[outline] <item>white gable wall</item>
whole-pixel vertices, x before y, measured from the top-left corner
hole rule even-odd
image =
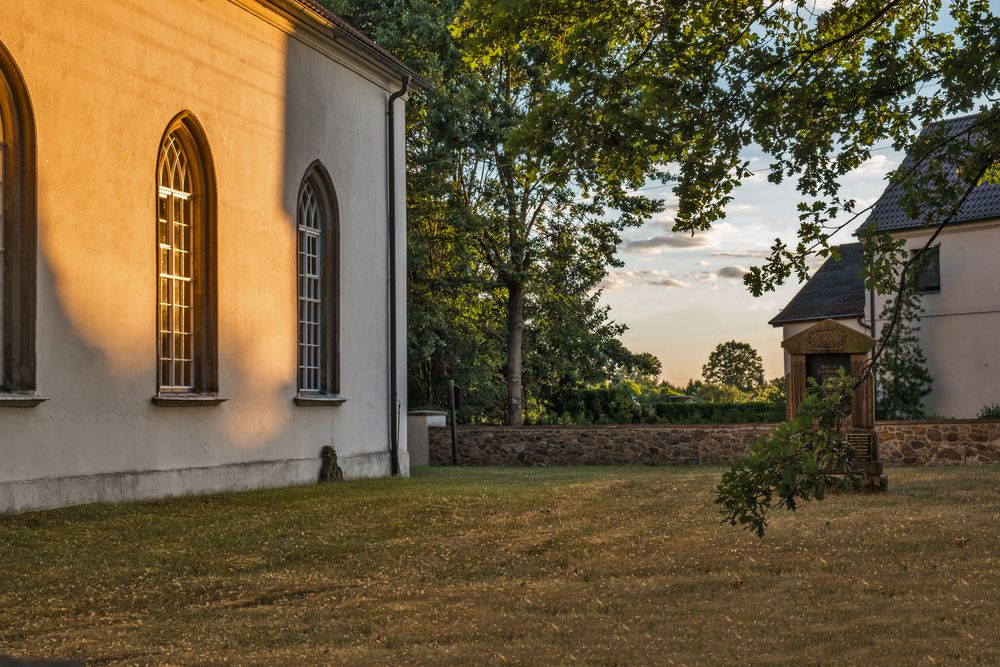
[[[399,83],[343,53],[336,60],[288,34],[295,26],[258,6],[219,0],[139,0],[38,2],[34,0],[6,0],[0,4],[0,39],[20,67],[34,108],[38,161],[39,237],[37,343],[38,393],[50,400],[32,409],[0,408],[0,510],[224,489],[311,482],[319,472],[319,448],[332,443],[347,476],[381,475],[389,472],[387,324],[385,100]],[[160,139],[169,120],[184,109],[192,112],[205,129],[217,177],[219,393],[230,400],[218,407],[172,408],[154,406],[150,400],[156,390],[156,310],[155,165]],[[339,199],[341,246],[341,393],[350,400],[340,407],[296,407],[296,197],[307,166],[318,158],[329,171]],[[405,234],[402,141],[398,141],[398,274],[404,276]],[[399,397],[405,407],[405,315],[399,319]],[[407,470],[404,420],[399,421],[403,470]],[[402,135],[402,102],[397,109],[397,137]],[[398,292],[401,312],[406,291],[401,279]]]
[[[926,414],[960,418],[975,417],[984,404],[1000,403],[1000,280],[996,277],[1000,253],[1000,220],[955,225],[943,231],[935,242],[940,245],[941,291],[924,294],[921,301],[924,311],[920,323],[920,341],[934,382],[932,391],[924,401]],[[915,249],[924,245],[932,229],[894,234],[905,240],[907,249]],[[876,313],[881,315],[886,297],[876,297]],[[886,324],[881,318],[876,325],[880,334]]]

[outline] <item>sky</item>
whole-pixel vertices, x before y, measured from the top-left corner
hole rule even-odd
[[[628,326],[622,340],[632,352],[649,352],[661,359],[663,378],[677,385],[701,377],[701,369],[717,344],[731,340],[749,343],[762,355],[767,379],[784,375],[780,330],[767,324],[793,297],[800,286],[795,277],[778,289],[755,299],[741,281],[746,268],[760,263],[776,237],[793,243],[798,225],[796,205],[799,200],[792,181],[777,185],[766,182],[766,173],[756,174],[742,184],[727,208],[725,220],[709,231],[690,236],[671,232],[676,201],[669,186],[643,193],[664,200],[665,211],[640,227],[627,230],[617,253],[625,267],[609,270],[601,300],[611,308],[611,318]],[[859,209],[874,202],[886,187],[885,175],[902,161],[899,154],[887,148],[874,151],[872,158],[842,180],[843,194],[857,199]],[[853,233],[865,216],[833,238],[835,242],[852,243]],[[747,153],[753,170],[765,169],[768,161],[759,154]],[[812,270],[823,263],[817,259]]]
[[[604,283],[603,302],[611,307],[611,318],[630,327],[621,338],[632,352],[649,352],[661,359],[662,378],[679,385],[701,377],[701,369],[717,344],[730,340],[748,342],[761,354],[767,379],[784,375],[780,329],[766,324],[789,302],[801,286],[793,275],[785,285],[756,299],[746,290],[741,278],[743,270],[758,263],[776,237],[793,245],[798,224],[796,205],[798,201],[792,180],[776,185],[767,182],[763,172],[742,183],[728,208],[725,220],[708,232],[691,237],[672,233],[671,205],[675,203],[668,186],[643,193],[664,200],[666,213],[647,221],[642,227],[626,231],[618,255],[625,267],[611,270]],[[870,160],[842,180],[842,194],[855,198],[860,209],[876,201],[886,186],[885,176],[902,161],[902,155],[888,147],[876,147]],[[865,216],[833,238],[835,243],[853,242],[853,234]],[[761,153],[747,152],[753,170],[764,170],[768,163]],[[936,28],[945,31],[954,29],[954,21],[943,13]],[[816,0],[815,9],[827,9],[833,0]],[[990,12],[1000,12],[1000,0],[990,0]],[[823,263],[816,261],[812,272]]]

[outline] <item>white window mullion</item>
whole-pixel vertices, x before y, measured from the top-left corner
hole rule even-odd
[[[321,246],[321,236],[322,230],[318,203],[311,183],[306,182],[300,196],[297,214],[298,220],[299,334],[299,391],[307,393],[318,393],[322,391],[321,368],[323,358],[322,343]]]
[[[174,391],[194,391],[193,316],[193,282],[194,278],[192,256],[193,245],[191,177],[183,147],[176,135],[170,134],[164,142],[159,187],[158,232],[159,311],[160,325],[159,353],[161,390]]]

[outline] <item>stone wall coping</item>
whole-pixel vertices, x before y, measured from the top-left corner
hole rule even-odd
[[[482,424],[474,425],[457,425],[457,431],[485,429],[498,430],[611,430],[634,429],[660,429],[664,428],[677,429],[736,428],[776,428],[777,423],[763,422],[761,423],[673,423],[649,424],[605,424],[583,425],[562,425],[556,424],[515,426]],[[959,419],[901,420],[877,420],[875,426],[940,426],[970,424],[1000,424],[1000,418],[979,419],[975,418]],[[450,426],[430,426],[429,429],[448,429]]]
[[[891,426],[923,425],[940,426],[968,424],[982,424],[986,425],[993,424],[1000,424],[1000,419],[996,418],[957,418],[955,419],[936,419],[914,420],[880,420],[876,421],[876,426],[882,425]]]
[[[776,427],[777,423],[765,422],[767,423],[705,423],[701,424],[691,423],[632,424],[561,425],[557,424],[545,425],[533,425],[515,426],[482,424],[478,425],[458,425],[456,430],[482,430],[487,429],[498,430],[606,430],[679,428],[684,429],[741,428],[771,428]],[[449,426],[430,426],[429,429],[449,429]]]

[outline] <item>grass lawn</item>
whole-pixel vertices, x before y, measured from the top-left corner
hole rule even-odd
[[[90,663],[384,664],[441,663],[796,665],[827,664],[1000,664],[1000,467],[890,469],[891,493],[879,496],[845,494],[802,506],[797,514],[776,516],[765,539],[719,523],[711,498],[721,469],[616,467],[553,469],[422,469],[409,480],[383,480],[120,505],[98,505],[0,517],[0,655],[83,659]]]

